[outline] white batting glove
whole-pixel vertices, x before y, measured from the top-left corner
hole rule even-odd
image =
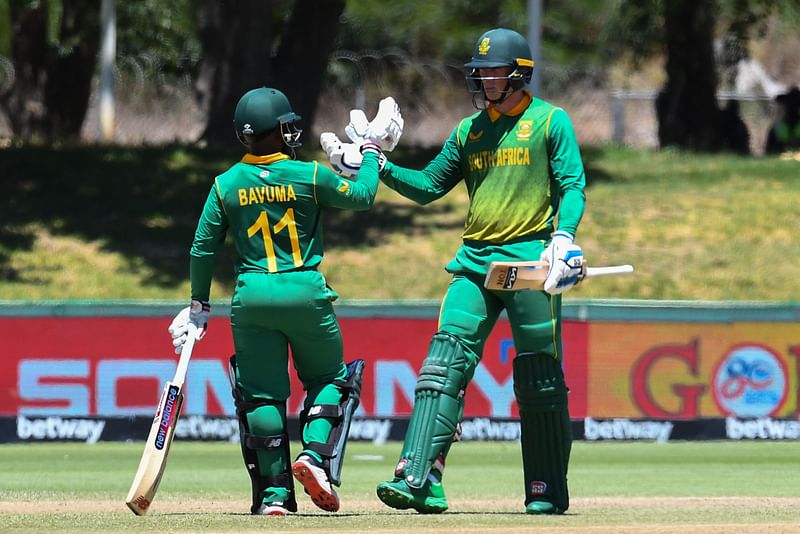
[[[404,122],[398,106],[393,97],[389,96],[380,101],[378,111],[375,117],[369,124],[367,132],[366,139],[374,142],[379,145],[383,151],[392,151],[398,143],[402,134]]]
[[[383,170],[387,160],[378,146],[370,141],[359,143],[342,143],[336,134],[330,132],[326,132],[320,135],[320,143],[328,158],[332,168],[339,175],[353,179],[358,174],[363,158],[362,152],[369,150],[375,150],[379,156],[379,170]]]
[[[368,134],[369,124],[370,124],[364,112],[359,109],[354,109],[350,111],[350,121],[346,127],[345,125],[345,133],[352,142],[360,146],[365,142]]]
[[[198,300],[192,300],[189,306],[181,310],[173,320],[168,329],[171,336],[175,354],[181,354],[184,345],[188,338],[188,327],[189,323],[193,323],[200,333],[197,339],[201,339],[205,334],[210,313],[210,303]]]
[[[326,132],[321,134],[320,139],[320,143],[327,156],[331,166],[336,173],[342,176],[349,177],[357,175],[360,169],[361,163],[363,158],[360,150],[360,146],[355,143],[342,143],[339,139],[337,135],[331,132]]]
[[[540,260],[549,263],[548,274],[544,284],[544,290],[551,295],[563,293],[578,284],[585,276],[584,254],[580,246],[573,244],[573,236],[563,231],[556,231],[553,235],[552,241],[540,256]]]
[[[392,96],[380,100],[378,111],[374,119],[369,123],[364,112],[358,109],[350,110],[350,122],[345,127],[345,131],[349,139],[354,143],[360,146],[366,142],[371,141],[379,145],[382,151],[392,151],[398,143],[402,134],[404,122],[398,106]]]

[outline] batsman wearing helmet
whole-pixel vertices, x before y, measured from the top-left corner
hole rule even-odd
[[[339,509],[339,499],[333,485],[339,485],[341,466],[350,420],[359,400],[363,360],[344,364],[342,335],[331,303],[338,297],[318,270],[323,254],[321,214],[326,207],[365,210],[372,206],[378,186],[378,163],[384,141],[367,139],[360,147],[361,169],[358,182],[341,177],[319,163],[294,160],[294,148],[300,146],[299,116],[294,113],[286,96],[276,89],[261,87],[243,94],[234,112],[236,135],[248,150],[242,159],[215,178],[201,214],[190,253],[191,305],[180,312],[169,327],[176,353],[180,353],[186,338],[189,321],[204,330],[210,311],[209,300],[215,256],[229,233],[236,249],[236,280],[231,303],[231,323],[235,353],[230,362],[232,389],[240,425],[241,448],[252,485],[252,514],[279,515],[297,511],[293,479],[297,479],[317,506],[332,513]],[[301,419],[302,450],[292,464],[286,427],[286,403],[290,394],[289,347],[293,365],[306,393]]]
[[[572,441],[566,384],[562,368],[561,317],[561,294],[580,281],[584,253],[573,241],[585,208],[585,174],[571,121],[565,111],[531,95],[525,88],[531,78],[534,62],[526,39],[515,31],[499,28],[488,31],[478,38],[471,60],[465,64],[467,85],[479,112],[460,121],[437,156],[419,172],[387,162],[379,175],[384,184],[422,205],[442,197],[463,180],[471,198],[461,245],[446,269],[453,276],[441,306],[439,324],[417,378],[413,413],[393,479],[377,484],[377,496],[390,507],[437,514],[449,508],[442,483],[445,461],[462,415],[466,389],[481,358],[485,342],[503,309],[509,317],[516,353],[513,363],[514,390],[521,420],[521,441],[527,514],[560,514],[568,509],[567,471]],[[488,291],[482,284],[491,261],[528,261],[536,259],[550,262],[544,291]],[[322,145],[334,161],[355,150]],[[357,146],[360,138],[349,134],[360,129],[352,114],[348,134]]]

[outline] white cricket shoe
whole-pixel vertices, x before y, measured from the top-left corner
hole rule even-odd
[[[293,476],[304,488],[306,492],[317,507],[330,512],[334,512],[338,511],[340,504],[339,498],[332,486],[325,471],[317,461],[312,457],[306,454],[301,454],[293,464],[292,469]]]
[[[255,514],[258,515],[283,516],[288,514],[289,512],[287,508],[283,506],[283,503],[263,503]]]

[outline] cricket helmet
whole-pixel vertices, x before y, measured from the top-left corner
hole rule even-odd
[[[284,142],[291,147],[300,146],[299,138],[302,130],[296,127],[295,122],[301,119],[292,109],[288,98],[280,91],[273,88],[261,87],[249,91],[241,97],[236,107],[234,115],[234,123],[237,136],[245,145],[247,139],[256,139],[273,130],[277,127],[281,127],[281,132]]]
[[[466,78],[468,90],[475,95],[483,92],[480,75],[477,69],[490,68],[511,67],[512,71],[507,77],[509,84],[509,92],[523,88],[531,80],[534,63],[528,42],[522,35],[515,31],[504,28],[495,28],[484,33],[478,38],[470,61],[464,64],[467,73]]]

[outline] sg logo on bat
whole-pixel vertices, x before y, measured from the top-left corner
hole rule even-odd
[[[506,280],[502,280],[503,276],[501,274],[501,281],[505,289],[512,289],[516,281],[517,277],[517,267],[509,267],[506,272],[504,276]]]

